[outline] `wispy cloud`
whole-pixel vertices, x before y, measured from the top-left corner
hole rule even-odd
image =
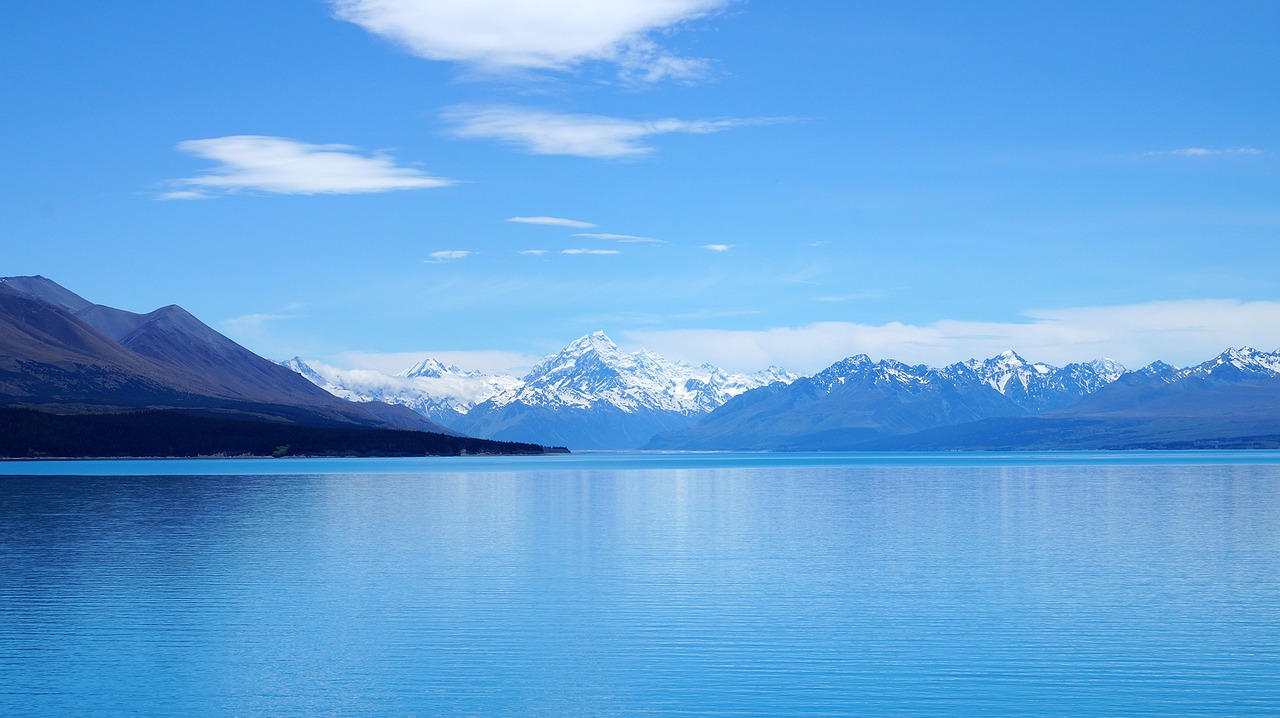
[[[384,155],[362,156],[352,146],[337,144],[316,145],[281,137],[241,135],[181,142],[176,149],[220,163],[206,174],[169,182],[173,189],[158,195],[159,199],[200,199],[247,190],[279,194],[307,195],[322,194],[352,194],[441,187],[454,184],[453,180],[432,177],[417,169],[397,165],[393,159]]]
[[[463,259],[474,253],[468,250],[442,250],[433,252],[428,255],[430,259],[424,260],[428,263],[442,263],[451,262]]]
[[[1218,156],[1247,156],[1264,154],[1263,150],[1251,147],[1220,148],[1188,147],[1173,150],[1148,152],[1147,155],[1158,156],[1162,155],[1192,158],[1198,158]]]
[[[1025,312],[1025,322],[987,322],[947,319],[921,325],[893,322],[879,325],[833,322],[758,330],[675,330],[626,333],[623,338],[669,356],[744,370],[777,364],[799,371],[815,372],[840,359],[858,353],[940,366],[973,357],[989,357],[1011,348],[1031,360],[1059,364],[1109,357],[1135,369],[1157,359],[1180,365],[1207,360],[1229,346],[1246,344],[1269,350],[1280,347],[1280,302],[1245,302],[1221,299],[1168,301],[1131,305],[1068,308]]]
[[[518,252],[523,255],[538,256],[545,255],[548,250],[542,249],[530,249]]]
[[[561,254],[572,255],[613,255],[620,254],[619,250],[603,249],[572,248],[561,250]]]
[[[828,303],[837,303],[859,301],[884,298],[887,295],[883,292],[871,291],[839,295],[827,295],[815,297],[816,301]]]
[[[666,241],[647,237],[623,234],[603,233],[577,233],[572,236],[595,239],[606,240],[611,240],[626,243],[666,244]]]
[[[508,218],[506,221],[510,222],[537,225],[566,227],[571,228],[592,228],[598,226],[593,223],[579,220],[545,216],[518,216]]]
[[[703,75],[710,65],[706,60],[679,57],[664,50],[652,37],[658,31],[669,30],[726,6],[730,0],[655,0],[602,2],[598,0],[465,0],[426,2],[419,0],[329,0],[336,17],[392,41],[412,53],[425,59],[463,63],[486,73],[507,73],[520,70],[566,70],[587,61],[613,63],[623,79],[650,81],[666,79],[691,80]]]
[[[545,155],[566,155],[590,158],[615,159],[635,158],[655,151],[644,141],[654,136],[673,133],[694,134],[708,134],[741,127],[787,121],[779,118],[688,120],[670,118],[651,120],[635,120],[597,115],[559,113],[538,109],[509,106],[457,106],[447,110],[442,117],[454,127],[448,133],[459,138],[495,140],[534,154]]]
[[[222,320],[219,324],[226,331],[237,334],[251,334],[262,330],[266,325],[277,321],[297,318],[302,315],[291,313],[252,313]]]
[[[349,351],[329,357],[329,364],[346,367],[352,370],[369,370],[387,374],[399,374],[426,358],[432,358],[447,365],[454,365],[464,370],[477,370],[493,374],[507,374],[522,375],[544,357],[516,352],[490,350],[427,350],[404,352]]]
[[[726,252],[731,249],[735,245],[727,244],[707,244],[700,247],[715,252]]]

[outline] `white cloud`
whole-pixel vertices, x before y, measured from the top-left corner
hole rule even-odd
[[[542,216],[536,216],[524,217],[519,216],[508,218],[506,221],[510,222],[537,225],[566,227],[573,228],[592,228],[597,226],[592,223],[578,220],[554,217]]]
[[[735,245],[725,244],[709,244],[705,245],[702,245],[702,248],[715,252],[725,252],[731,249]]]
[[[337,144],[315,145],[287,138],[243,135],[184,141],[176,146],[180,150],[221,164],[206,174],[170,182],[178,188],[158,195],[158,199],[199,199],[246,190],[283,194],[349,194],[443,187],[455,183],[451,180],[432,177],[417,169],[397,166],[391,158],[382,155],[366,156],[357,154],[351,146]]]
[[[612,240],[624,243],[634,243],[667,244],[665,241],[647,237],[623,234],[603,233],[577,233],[572,236],[596,239],[607,240]]]
[[[531,249],[527,250],[521,250],[519,254],[525,255],[538,256],[546,254],[548,250],[542,249]]]
[[[1167,151],[1146,153],[1152,155],[1170,155],[1182,157],[1202,157],[1238,155],[1258,155],[1263,154],[1263,150],[1251,147],[1222,148],[1216,149],[1197,147],[1188,147]]]
[[[441,250],[443,251],[430,252],[428,260],[423,260],[429,263],[442,263],[456,261],[470,256],[473,252],[466,250]]]
[[[392,41],[412,53],[426,59],[464,63],[485,72],[501,73],[516,70],[566,70],[589,60],[616,64],[624,78],[654,81],[666,78],[691,80],[705,73],[708,61],[678,57],[664,51],[650,35],[709,14],[729,4],[727,0],[330,0],[335,16]]]
[[[615,255],[620,254],[619,250],[603,249],[572,248],[561,250],[561,254],[572,255]]]
[[[922,326],[893,322],[880,325],[834,322],[759,330],[675,330],[626,333],[624,339],[666,355],[696,363],[707,362],[738,370],[752,370],[775,363],[796,371],[815,372],[842,358],[859,353],[936,366],[975,357],[989,357],[1011,348],[1030,360],[1063,364],[1108,356],[1134,369],[1158,359],[1182,366],[1210,359],[1229,346],[1249,345],[1272,351],[1280,346],[1280,302],[1243,302],[1235,300],[1182,300],[1130,305],[1068,308],[1025,312],[1026,321],[1004,323],[946,319]]]
[[[651,120],[634,120],[597,115],[565,114],[536,109],[508,106],[457,106],[446,111],[443,117],[454,126],[450,131],[451,135],[459,138],[496,140],[534,154],[545,155],[567,155],[591,158],[615,159],[639,157],[654,151],[643,141],[650,137],[670,133],[707,134],[740,127],[778,122],[785,120],[767,118],[747,119],[685,120],[670,118]]]

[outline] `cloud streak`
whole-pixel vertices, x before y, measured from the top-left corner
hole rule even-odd
[[[459,138],[497,141],[534,155],[564,155],[600,159],[632,159],[652,153],[655,149],[645,141],[663,134],[708,134],[736,128],[786,121],[778,118],[687,120],[671,118],[652,120],[635,120],[590,114],[565,114],[531,108],[508,106],[454,106],[441,115],[452,126],[447,134]]]
[[[1220,148],[1216,149],[1200,147],[1188,147],[1166,151],[1149,152],[1148,155],[1161,156],[1171,156],[1189,158],[1199,158],[1219,156],[1251,156],[1264,154],[1263,150],[1251,147]]]
[[[432,252],[428,255],[430,259],[424,260],[428,263],[443,263],[457,261],[470,256],[474,252],[467,250],[443,250]]]
[[[647,237],[623,234],[605,233],[577,233],[572,236],[596,239],[617,241],[623,243],[667,244],[667,241]]]
[[[417,169],[399,166],[389,157],[381,155],[360,155],[352,146],[337,144],[316,145],[281,137],[241,135],[181,142],[176,149],[219,164],[206,174],[170,182],[173,189],[158,195],[160,199],[201,199],[244,191],[297,195],[374,193],[401,190],[436,188],[455,184],[453,180],[433,177]]]
[[[603,249],[572,248],[561,250],[560,254],[571,255],[615,255],[620,254],[619,250]]]
[[[429,60],[459,62],[484,72],[502,74],[524,70],[568,70],[588,61],[616,64],[621,77],[630,81],[692,80],[706,73],[709,64],[706,60],[679,57],[664,50],[652,37],[658,31],[667,31],[725,7],[727,0],[437,0],[329,0],[335,17],[389,40],[413,54]]]
[[[564,218],[544,216],[531,216],[527,217],[519,216],[509,218],[505,221],[517,223],[546,226],[554,226],[572,228],[593,228],[598,226],[593,223],[584,221]]]
[[[989,357],[1011,348],[1031,360],[1060,364],[1109,356],[1134,369],[1158,359],[1182,365],[1204,361],[1230,346],[1246,344],[1269,350],[1280,347],[1280,302],[1250,302],[1216,299],[1153,302],[1143,304],[1028,311],[1023,322],[984,322],[948,319],[921,325],[894,322],[876,325],[847,322],[828,322],[760,330],[726,330],[704,329],[629,332],[623,335],[628,342],[692,362],[708,362],[734,369],[753,370],[773,363],[804,372],[815,372],[842,358],[858,353],[938,366],[974,357]]]

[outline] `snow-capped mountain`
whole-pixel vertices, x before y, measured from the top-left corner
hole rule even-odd
[[[426,359],[405,372],[392,376],[375,371],[341,369],[317,362],[309,363],[296,357],[281,363],[333,394],[350,401],[365,402],[375,401],[405,406],[439,423],[452,427],[460,417],[482,402],[519,385],[520,379],[507,375],[490,375],[475,371],[464,371],[452,366],[446,366],[432,359]]]
[[[1261,351],[1248,346],[1237,349],[1229,348],[1218,356],[1197,366],[1187,368],[1178,373],[1180,377],[1199,377],[1224,380],[1242,380],[1254,378],[1265,378],[1280,376],[1280,351],[1272,352]]]
[[[602,404],[609,404],[625,412],[657,410],[686,415],[704,414],[721,405],[731,397],[751,389],[778,381],[791,382],[797,377],[775,366],[752,375],[729,374],[711,364],[694,367],[682,362],[672,362],[646,349],[631,353],[624,352],[604,333],[598,331],[575,340],[557,354],[542,361],[512,390],[495,396],[491,401],[495,409],[515,402],[532,406],[589,408]]]
[[[773,383],[793,381],[795,376],[775,366],[752,375],[731,374],[711,365],[696,367],[680,362],[672,362],[650,351],[624,352],[603,332],[595,332],[570,343],[562,351],[538,364],[517,386],[479,405],[458,423],[459,429],[486,437],[545,436],[545,440],[575,448],[635,448],[657,432],[685,427],[740,393]]]
[[[1126,371],[1118,363],[1105,359],[1058,368],[1042,363],[1030,363],[1011,351],[989,359],[961,362],[942,368],[906,364],[889,359],[874,361],[864,354],[848,357],[807,379],[800,379],[782,388],[766,388],[749,391],[726,403],[692,428],[655,437],[646,449],[823,449],[852,447],[882,437],[999,417],[1013,417],[1066,407],[1116,381]]]
[[[957,378],[971,376],[993,388],[1027,411],[1037,412],[1066,407],[1118,379],[1127,369],[1111,359],[1100,359],[1084,363],[1072,363],[1060,368],[1037,362],[1032,364],[1011,350],[982,361],[974,359],[951,365],[941,371]]]
[[[686,426],[740,393],[773,383],[794,381],[796,376],[776,366],[751,374],[732,374],[710,365],[695,367],[682,362],[672,362],[650,351],[624,352],[601,331],[581,337],[542,362],[522,378],[463,370],[428,357],[396,377],[369,370],[346,370],[295,358],[281,363],[339,397],[355,401],[378,401],[406,406],[449,427],[481,437],[546,436],[545,441],[577,448],[634,448],[659,431]]]

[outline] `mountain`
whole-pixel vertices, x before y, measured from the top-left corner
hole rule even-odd
[[[1124,376],[1066,409],[1009,420],[988,420],[965,425],[940,428],[882,441],[877,448],[894,450],[1167,449],[1208,448],[1280,448],[1280,352],[1265,352],[1248,347],[1227,350],[1212,360],[1180,370],[1160,361]]]
[[[506,375],[490,375],[476,371],[464,371],[454,366],[447,366],[433,359],[426,359],[403,373],[393,376],[370,370],[345,370],[315,362],[309,363],[295,357],[280,363],[334,395],[353,402],[378,402],[403,406],[444,426],[454,426],[464,414],[482,402],[520,385],[520,379]]]
[[[94,304],[46,278],[35,276],[0,278],[0,407],[20,407],[71,415],[145,409],[178,409],[216,416],[304,424],[455,433],[401,407],[378,404],[355,404],[339,399],[288,370],[246,350],[174,304],[143,315]]]
[[[891,360],[872,361],[866,354],[846,358],[808,379],[748,391],[725,403],[693,427],[655,436],[644,449],[823,450],[857,448],[885,437],[899,436],[943,426],[960,425],[997,417],[1014,417],[1071,405],[1118,379],[1125,369],[1113,361],[1101,360],[1059,368],[1039,363],[1030,363],[1011,351],[984,361],[971,360],[940,368],[905,364]]]
[[[981,361],[973,359],[947,367],[943,371],[959,381],[973,378],[993,388],[1025,411],[1035,413],[1067,407],[1119,378],[1125,371],[1123,365],[1108,359],[1101,359],[1086,363],[1073,363],[1060,368],[1041,363],[1029,363],[1014,351],[1007,351],[997,356]]]
[[[734,396],[754,388],[796,378],[775,366],[753,375],[730,374],[708,364],[698,367],[671,361],[649,351],[624,352],[601,331],[581,337],[539,364],[514,387],[481,402],[452,424],[466,433],[500,440],[524,441],[533,436],[577,449],[627,449],[641,445],[656,433],[687,427]]]

